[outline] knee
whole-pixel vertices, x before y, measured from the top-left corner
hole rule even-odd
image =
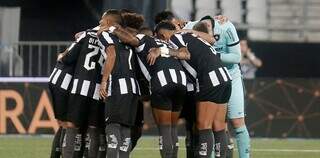
[[[226,122],[224,121],[214,121],[213,126],[213,130],[216,131],[220,131],[225,129],[226,127]]]
[[[197,127],[199,130],[208,129],[212,129],[212,121],[203,119],[197,119]]]
[[[232,119],[231,121],[233,128],[238,128],[244,126],[245,126],[245,122],[244,118],[235,118],[237,119]]]

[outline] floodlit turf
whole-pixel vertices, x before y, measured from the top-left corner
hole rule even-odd
[[[252,139],[252,157],[255,158],[320,158],[320,140],[291,139]],[[46,138],[35,136],[37,137],[28,137],[0,136],[0,158],[45,158],[49,157],[51,143],[52,137]],[[136,149],[132,154],[131,158],[160,158],[158,148],[157,141],[157,137],[143,137],[139,142],[139,144]],[[179,158],[185,158],[185,150],[182,139],[181,141],[181,149],[179,153]]]

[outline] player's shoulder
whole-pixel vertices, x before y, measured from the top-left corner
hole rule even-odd
[[[215,27],[217,27],[222,30],[225,31],[232,29],[235,29],[235,27],[233,23],[229,20],[222,24],[220,24],[219,20],[216,20],[215,23]]]

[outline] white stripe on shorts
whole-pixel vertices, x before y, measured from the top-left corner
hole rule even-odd
[[[228,79],[223,69],[224,68],[219,68],[219,72],[220,72],[224,80],[224,81],[228,81]]]
[[[215,71],[211,71],[210,73],[209,71],[209,76],[211,81],[214,87],[215,86],[216,86],[220,84],[220,83],[216,74]]]
[[[88,94],[89,89],[90,85],[90,81],[86,80],[84,80],[82,85],[80,94],[84,96],[87,96]]]
[[[184,71],[180,71],[181,79],[182,79],[182,83],[185,87],[187,85],[186,80],[186,75]]]
[[[162,72],[162,70],[158,72],[157,75],[159,80],[162,87],[168,84],[167,83],[163,70]]]
[[[134,78],[130,78],[132,87],[132,90],[134,94],[137,94],[136,89],[136,84]]]
[[[50,82],[52,78],[57,69],[58,68],[54,68],[54,69],[49,78],[49,80]]]
[[[100,96],[100,92],[99,94],[100,90],[100,84],[96,84],[93,96],[93,99],[98,100],[99,100]]]
[[[65,76],[61,85],[61,88],[67,90],[71,81],[72,77],[71,75],[67,73]]]
[[[122,79],[119,79],[120,93],[123,94],[127,94],[128,93],[128,89],[127,84],[125,78],[121,78]]]
[[[52,82],[54,84],[56,84],[57,81],[62,71],[63,70],[58,69],[58,70],[54,76]]]
[[[173,69],[169,69],[169,72],[173,82],[176,83],[177,83],[177,78],[176,71]]]
[[[71,93],[74,94],[76,93],[78,83],[78,79],[74,79],[73,81],[73,85]]]
[[[226,67],[223,67],[227,74],[230,80],[232,80],[232,78],[229,72]]]

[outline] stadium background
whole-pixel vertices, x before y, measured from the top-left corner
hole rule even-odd
[[[320,0],[192,0],[188,1],[180,0],[132,0],[128,1],[122,0],[82,0],[76,1],[54,0],[0,0],[0,135],[4,136],[8,134],[52,134],[57,127],[53,119],[50,98],[45,81],[55,62],[57,53],[62,51],[73,39],[74,34],[89,27],[96,26],[101,14],[106,8],[128,8],[147,15],[153,15],[157,12],[167,8],[173,10],[178,15],[185,11],[189,11],[189,16],[185,18],[196,19],[207,14],[224,14],[237,26],[240,38],[249,38],[250,46],[257,56],[262,59],[264,64],[257,72],[257,78],[253,80],[245,80],[247,108],[247,122],[251,137],[282,138],[320,138],[320,70]],[[157,135],[157,130],[153,123],[152,114],[146,109],[146,120],[145,135]],[[184,135],[182,120],[181,124],[180,135]],[[152,26],[152,21],[147,17],[147,25]],[[152,4],[157,7],[145,7],[148,3]],[[320,148],[319,143],[316,148]]]

